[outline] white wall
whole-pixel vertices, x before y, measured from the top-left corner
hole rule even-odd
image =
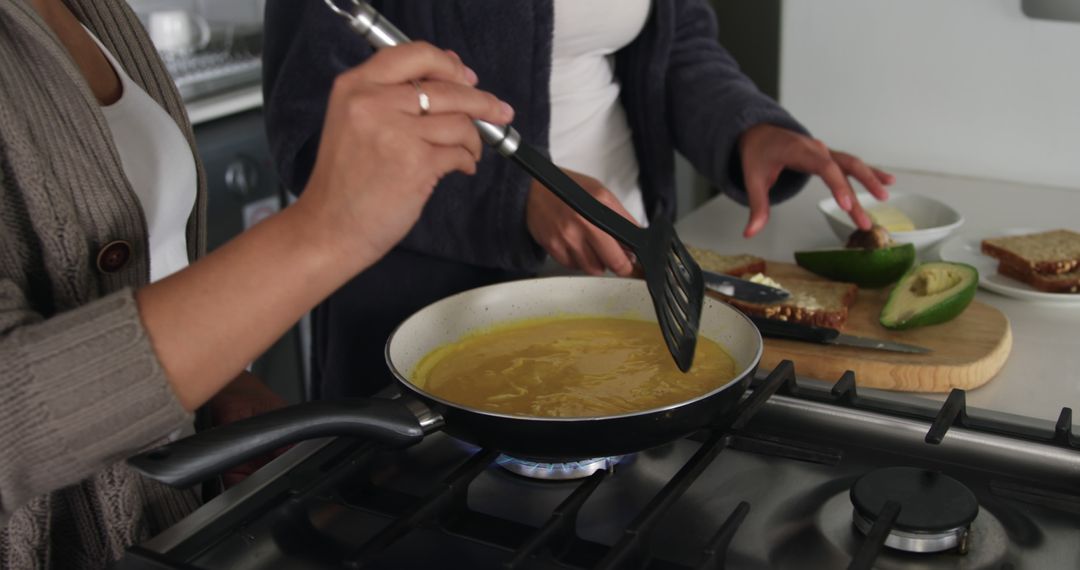
[[[782,103],[818,136],[834,147],[848,149],[879,165],[1080,188],[1080,24],[1027,19],[1021,12],[1021,0],[785,0],[783,9],[780,94]]]

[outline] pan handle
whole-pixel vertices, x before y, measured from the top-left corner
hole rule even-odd
[[[347,401],[318,401],[291,406],[201,432],[129,458],[128,464],[146,476],[172,486],[184,488],[225,472],[232,467],[286,445],[310,439],[332,436],[347,436],[374,439],[391,446],[405,446],[418,442],[426,431],[441,425],[441,418],[421,403],[372,398]]]

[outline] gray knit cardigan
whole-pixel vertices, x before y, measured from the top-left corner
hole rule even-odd
[[[99,105],[64,47],[25,0],[0,0],[0,568],[100,568],[119,557],[125,547],[160,531],[198,506],[194,494],[168,489],[143,479],[120,463],[123,458],[192,423],[170,389],[139,316],[132,291],[149,280],[147,232],[140,203],[128,183]],[[195,150],[190,127],[177,92],[138,21],[123,0],[66,0],[73,12],[97,36],[137,84],[144,88],[178,123]],[[131,261],[111,274],[97,268],[98,251],[115,239],[131,243]],[[205,187],[200,166],[198,200],[189,222],[189,250],[193,260],[203,248]]]

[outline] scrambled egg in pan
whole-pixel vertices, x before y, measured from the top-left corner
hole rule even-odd
[[[524,321],[472,335],[437,349],[423,358],[411,380],[428,393],[459,405],[504,414],[546,417],[591,417],[623,414],[672,405],[693,399],[728,383],[736,374],[736,362],[717,342],[699,336],[693,368],[685,374],[678,370],[668,352],[656,323],[623,318],[563,317]]]

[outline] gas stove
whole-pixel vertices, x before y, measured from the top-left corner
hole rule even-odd
[[[1080,568],[1080,449],[1072,433],[1071,411],[1062,409],[1055,429],[1041,429],[965,407],[963,391],[954,391],[940,410],[923,400],[858,395],[851,373],[831,387],[797,379],[791,362],[785,362],[755,383],[735,414],[707,432],[629,456],[552,464],[507,457],[435,433],[409,449],[389,450],[342,438],[303,443],[161,535],[130,550],[119,568],[515,568],[950,569]]]

